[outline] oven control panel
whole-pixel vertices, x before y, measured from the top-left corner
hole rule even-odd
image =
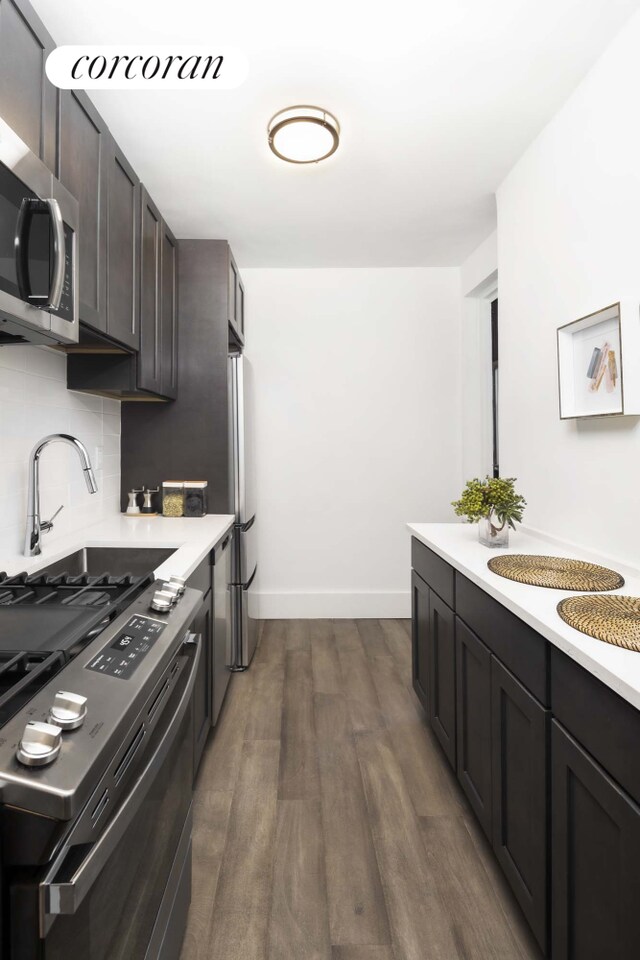
[[[124,679],[129,678],[143,659],[166,627],[166,623],[144,616],[137,615],[131,617],[113,641],[105,647],[86,665],[86,669]]]

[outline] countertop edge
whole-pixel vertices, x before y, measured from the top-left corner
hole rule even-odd
[[[445,548],[418,528],[429,524],[407,523],[407,527],[414,536],[473,583],[506,608],[556,647],[584,668],[634,707],[640,710],[640,689],[631,684],[616,670],[609,668],[584,650],[569,640],[529,609],[520,604],[471,568],[461,558]],[[611,651],[623,654],[627,653],[640,658],[639,654],[606,644]],[[601,642],[575,631],[579,638],[597,643]],[[464,526],[456,524],[442,524],[441,526]],[[572,592],[566,592],[567,596],[576,595]],[[620,670],[624,669],[621,663]]]
[[[85,546],[89,547],[166,548],[175,552],[152,571],[156,579],[167,579],[172,575],[187,580],[211,551],[216,547],[234,525],[236,516],[209,514],[202,518],[127,518],[119,513],[112,517],[102,518],[80,531],[75,531],[44,547],[41,556],[28,558],[12,553],[0,561],[0,569],[5,569],[14,574],[20,572],[34,573]]]

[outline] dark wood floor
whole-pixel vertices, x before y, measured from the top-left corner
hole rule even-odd
[[[411,688],[409,623],[397,620],[317,621],[266,621],[252,668],[233,677],[220,722],[206,750],[195,796],[193,896],[182,960],[534,960],[540,957],[487,846],[429,729]]]

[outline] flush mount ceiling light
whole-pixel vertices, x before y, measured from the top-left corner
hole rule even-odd
[[[329,157],[337,150],[339,143],[340,126],[338,120],[329,112],[320,107],[300,105],[284,109],[273,116],[268,125],[268,140],[270,148],[277,157],[288,162],[300,164],[316,163]]]

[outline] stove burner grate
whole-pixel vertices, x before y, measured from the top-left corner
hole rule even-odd
[[[50,652],[42,651],[0,651],[0,726],[7,722],[21,707],[29,701],[34,693],[60,670],[66,661],[63,651]]]

